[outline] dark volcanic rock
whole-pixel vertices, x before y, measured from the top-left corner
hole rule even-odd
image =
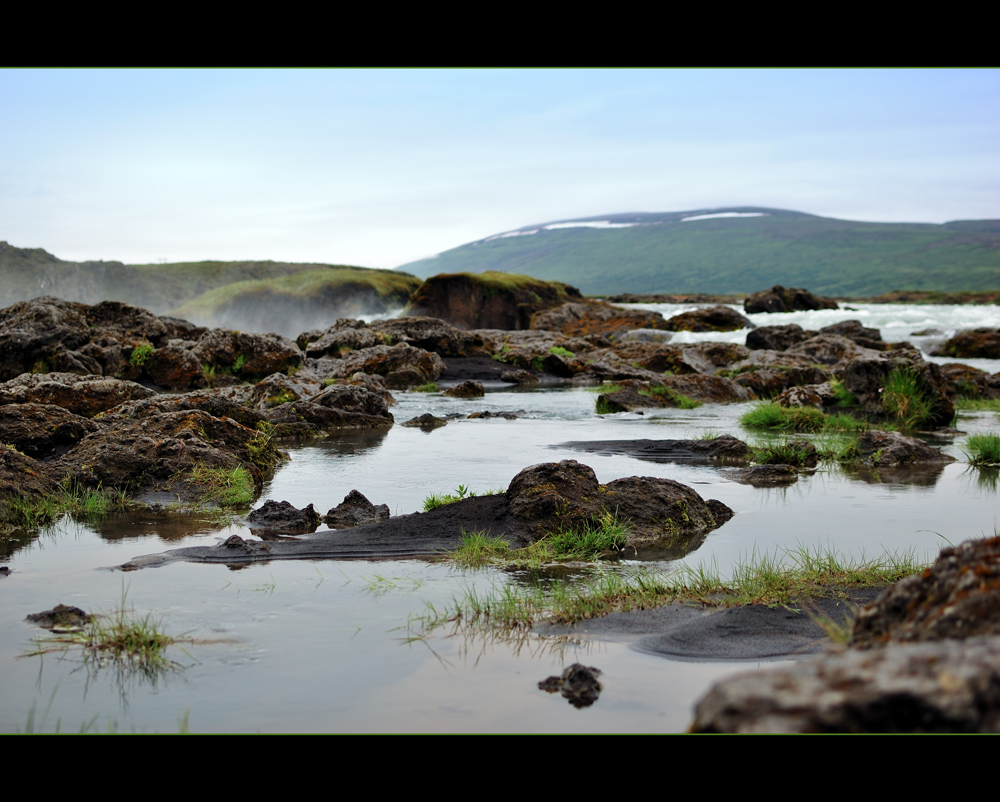
[[[635,458],[658,463],[727,464],[743,464],[749,457],[749,449],[745,443],[730,435],[722,435],[716,438],[701,440],[662,440],[574,441],[560,444],[560,448],[570,448],[600,454],[624,454]]]
[[[90,419],[70,412],[54,405],[28,403],[0,405],[0,442],[12,446],[25,455],[41,460],[60,453],[101,427],[98,423]]]
[[[352,490],[340,505],[329,510],[324,520],[330,527],[337,529],[344,529],[388,520],[390,516],[388,505],[384,504],[376,506],[357,490]]]
[[[871,605],[860,612],[855,622],[851,638],[851,646],[868,647],[889,642],[935,641],[947,638],[967,638],[982,635],[1000,635],[1000,538],[967,541],[955,547],[944,549],[933,565],[920,574],[903,579],[887,590]]]
[[[753,329],[755,324],[732,308],[720,305],[713,307],[695,310],[679,314],[667,320],[664,328],[673,331],[707,332],[712,331],[734,331],[742,329]]]
[[[755,465],[737,472],[733,476],[738,482],[756,487],[767,487],[782,486],[794,483],[798,480],[798,472],[795,467],[784,464],[764,464],[762,465]]]
[[[21,520],[17,512],[17,506],[34,506],[58,494],[60,490],[59,484],[47,475],[37,461],[0,442],[0,523],[10,523],[16,526],[24,526],[26,522]]]
[[[303,360],[303,354],[296,344],[288,339],[275,334],[261,333],[245,333],[222,329],[214,329],[202,336],[192,351],[194,358],[201,364],[215,367],[216,371],[225,370],[242,379],[259,379],[277,372],[287,373],[289,369],[301,367]]]
[[[78,607],[59,604],[52,609],[33,614],[28,614],[25,620],[45,629],[79,629],[85,627],[92,621],[93,617]]]
[[[445,418],[437,417],[428,412],[400,424],[405,427],[420,428],[426,430],[431,430],[445,426],[449,421]]]
[[[762,312],[775,313],[824,309],[836,309],[840,307],[833,299],[822,298],[804,289],[792,288],[787,289],[780,285],[776,285],[770,289],[752,294],[744,302],[744,311],[749,314]]]
[[[978,399],[989,399],[1000,398],[1000,373],[991,374],[973,367],[959,363],[947,363],[939,366],[944,384],[948,393],[952,397],[958,397]]]
[[[266,420],[279,427],[287,425],[307,424],[317,432],[348,428],[374,429],[391,427],[395,421],[383,398],[359,386],[334,384],[319,394],[308,399],[284,403],[266,412]]]
[[[268,498],[261,507],[252,511],[247,517],[248,525],[254,533],[261,531],[274,533],[295,534],[303,534],[315,531],[322,519],[311,504],[302,509],[298,509],[286,501],[276,502]]]
[[[863,410],[873,415],[899,417],[901,421],[907,421],[911,414],[916,414],[917,406],[914,402],[918,395],[926,403],[928,410],[926,417],[915,418],[907,425],[917,428],[930,429],[947,427],[954,416],[954,409],[939,365],[923,361],[918,351],[889,351],[882,355],[869,352],[871,356],[856,358],[847,363],[841,372],[844,387],[855,395]],[[895,372],[905,374],[914,389],[908,396],[901,397],[886,390],[888,377]]]
[[[600,486],[592,469],[573,460],[565,460],[558,463],[544,463],[524,469],[511,481],[506,495],[512,515],[536,538],[560,528],[582,527],[611,515],[629,523],[628,545],[634,548],[653,547],[672,549],[684,554],[697,541],[731,517],[734,512],[720,502],[703,500],[693,489],[671,480],[648,477],[627,477]]]
[[[453,357],[472,357],[492,354],[496,347],[492,337],[478,331],[465,331],[437,318],[409,316],[387,320],[376,321],[371,324],[372,329],[389,339],[390,344],[402,343],[435,353],[444,358]]]

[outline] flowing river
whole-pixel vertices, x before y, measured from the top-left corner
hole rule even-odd
[[[468,572],[434,561],[280,561],[233,569],[218,565],[179,563],[129,573],[107,570],[134,557],[188,545],[211,545],[233,534],[251,537],[240,524],[220,528],[200,518],[136,514],[87,525],[65,517],[33,538],[3,541],[9,575],[0,576],[0,730],[162,732],[673,732],[688,728],[694,701],[718,679],[736,672],[769,668],[769,662],[682,662],[639,652],[625,639],[585,640],[527,634],[513,641],[421,627],[420,617],[458,595],[526,581],[523,576],[490,569]],[[592,467],[601,483],[634,474],[675,479],[735,509],[736,515],[682,561],[728,573],[740,560],[802,548],[835,550],[846,557],[876,557],[892,551],[930,562],[942,546],[1000,530],[997,477],[969,467],[962,449],[967,434],[1000,431],[998,412],[959,412],[956,434],[931,441],[959,461],[893,482],[853,478],[831,463],[786,488],[761,489],[737,483],[721,468],[657,463],[560,447],[566,441],[695,438],[708,432],[757,439],[737,422],[749,405],[719,405],[597,416],[594,392],[583,388],[514,389],[497,384],[481,399],[461,400],[434,394],[397,393],[396,424],[428,411],[438,416],[486,410],[518,413],[516,420],[458,418],[431,432],[397,426],[384,433],[351,433],[289,450],[292,459],[280,468],[261,496],[327,512],[355,488],[396,515],[417,511],[430,493],[502,490],[523,467],[573,458]],[[25,621],[25,616],[62,603],[101,613],[121,607],[152,616],[164,631],[189,641],[169,652],[179,668],[151,675],[83,663],[78,651],[22,657],[42,631]],[[908,340],[924,350],[961,328],[1000,327],[1000,306],[856,305],[847,310],[750,316],[759,325],[795,323],[811,330],[850,318],[879,329],[887,341]],[[577,661],[601,669],[603,690],[596,704],[580,710],[538,689],[538,682]],[[673,343],[703,340],[744,342],[746,331],[708,335],[674,334]],[[959,361],[996,373],[1000,360],[934,360]],[[641,304],[668,317],[690,307]],[[626,561],[603,570],[632,571],[637,564]],[[678,563],[661,562],[655,566],[670,572]]]

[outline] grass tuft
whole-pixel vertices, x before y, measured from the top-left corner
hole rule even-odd
[[[970,435],[967,440],[964,451],[971,465],[978,466],[1000,466],[1000,435],[992,433]]]
[[[240,507],[249,506],[256,498],[255,484],[250,472],[242,465],[230,469],[218,468],[210,468],[200,464],[193,468],[188,476],[189,481],[202,487],[204,497],[224,507]]]
[[[826,415],[822,411],[812,407],[783,407],[773,402],[761,402],[750,409],[740,417],[740,424],[748,428],[772,428],[785,431],[808,432],[864,430],[868,428],[868,423],[845,413]]]
[[[898,426],[903,429],[918,429],[933,418],[934,412],[932,400],[921,386],[915,373],[907,368],[896,368],[888,375],[881,394],[883,408],[888,417]]]

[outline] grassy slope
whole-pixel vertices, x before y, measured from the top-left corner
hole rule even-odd
[[[467,271],[502,270],[570,283],[588,295],[627,292],[688,292],[735,293],[755,291],[779,283],[831,295],[872,295],[900,288],[924,290],[979,290],[1000,288],[1000,221],[967,221],[944,224],[886,224],[843,221],[769,209],[770,216],[680,222],[687,213],[598,217],[644,221],[647,225],[618,229],[569,228],[469,244],[402,267],[420,276]]]

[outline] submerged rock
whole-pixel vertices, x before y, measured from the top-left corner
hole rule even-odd
[[[33,614],[28,614],[25,620],[45,629],[80,629],[91,623],[94,617],[78,607],[58,604],[53,609]]]
[[[1000,329],[978,328],[958,333],[949,339],[940,347],[931,354],[935,356],[943,356],[959,358],[983,358],[996,359],[1000,358]]]
[[[469,380],[461,383],[444,391],[444,395],[457,398],[476,398],[485,396],[485,390],[484,386],[481,382],[473,380]]]
[[[923,464],[947,464],[956,460],[952,457],[916,438],[906,436],[894,431],[869,430],[859,434],[850,450],[851,464],[855,466],[882,467],[893,467]]]
[[[719,305],[712,307],[695,310],[679,314],[667,320],[664,328],[673,331],[707,332],[724,331],[732,331],[754,328],[754,324],[747,318],[731,308],[726,306]]]
[[[570,666],[560,675],[554,675],[538,683],[538,688],[548,693],[559,693],[578,709],[591,706],[598,698],[602,688],[598,678],[602,672],[598,668],[584,666],[578,662]]]

